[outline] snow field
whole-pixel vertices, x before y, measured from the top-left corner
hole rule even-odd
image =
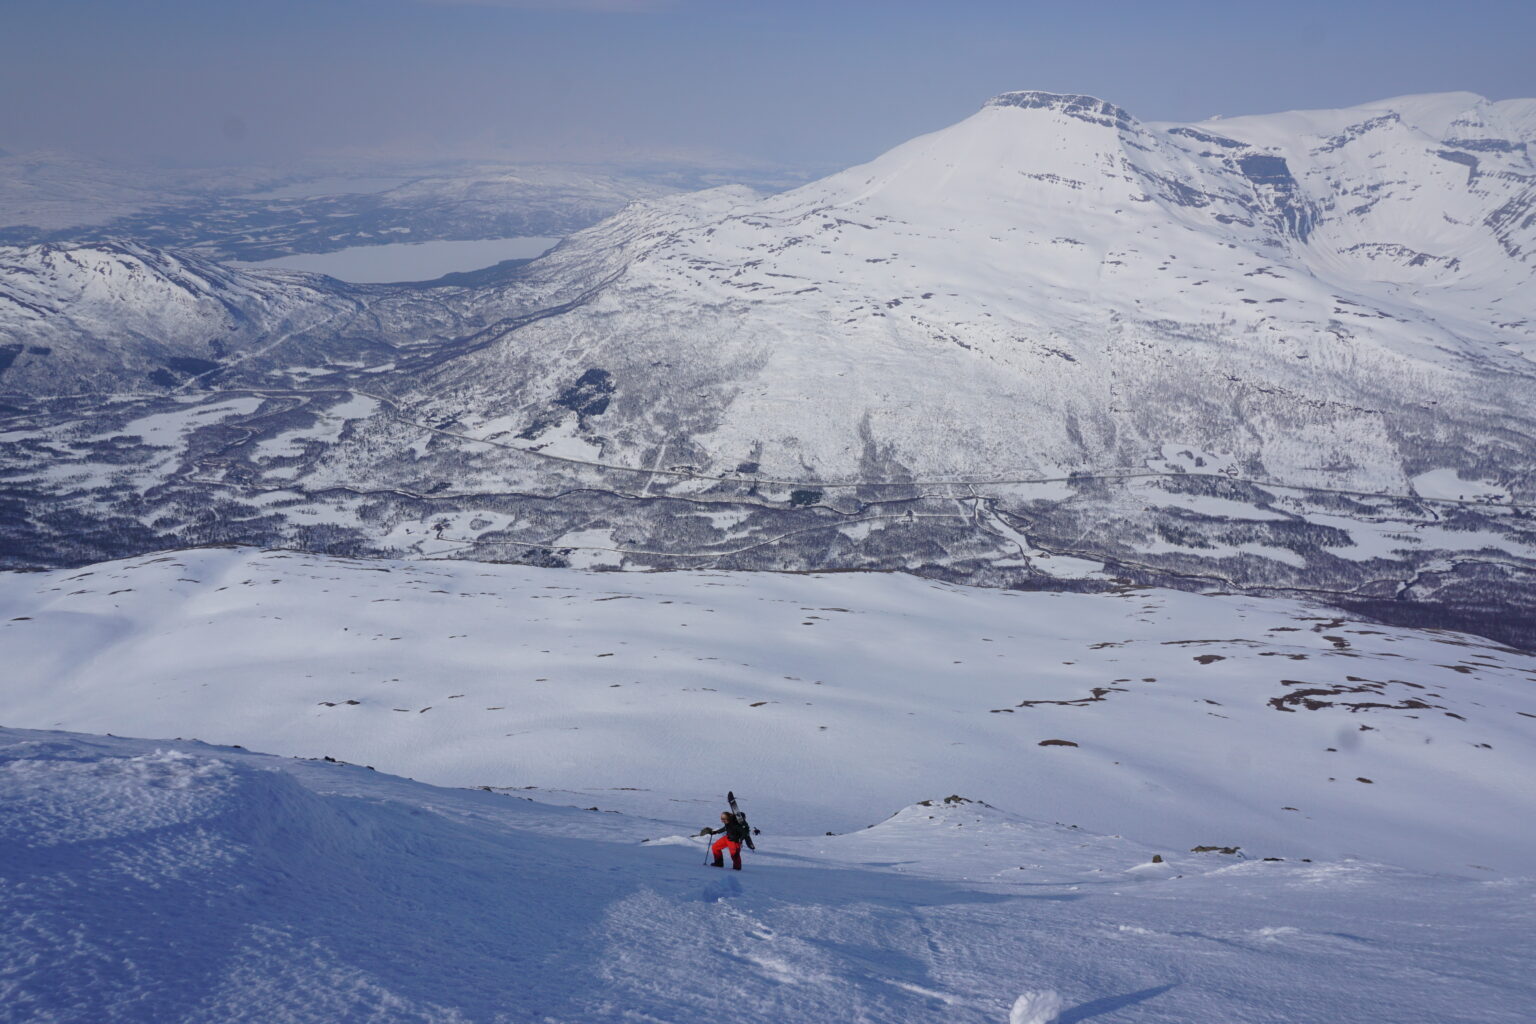
[[[721,788],[751,795],[759,824],[778,834],[849,832],[925,795],[961,793],[1031,817],[1136,837],[1169,854],[1199,845],[1240,846],[1247,857],[1355,857],[1471,875],[1532,872],[1536,851],[1529,820],[1536,659],[1471,637],[1361,625],[1299,603],[1140,590],[1084,595],[973,590],[894,574],[593,573],[477,564],[348,561],[282,552],[194,550],[55,573],[0,575],[0,721],[20,727],[199,738],[301,756],[328,755],[437,784],[515,789],[548,801],[711,823]]]

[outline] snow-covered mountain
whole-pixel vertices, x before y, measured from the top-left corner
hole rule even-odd
[[[594,422],[605,459],[646,467],[666,444],[669,459],[721,472],[748,460],[772,477],[997,479],[1144,467],[1168,446],[1212,452],[1244,473],[1296,485],[1410,493],[1413,475],[1449,467],[1529,491],[1529,396],[1536,349],[1536,289],[1532,289],[1536,168],[1525,150],[1536,103],[1490,104],[1458,95],[1321,115],[1248,119],[1203,126],[1144,126],[1116,107],[1085,98],[1021,92],[998,97],[972,118],[825,180],[767,200],[742,199],[700,219],[700,199],[676,201],[688,213],[658,225],[654,209],[636,210],[582,236],[550,260],[607,258],[614,279],[584,308],[528,327],[468,359],[453,361],[418,391],[425,409],[470,423],[507,415],[526,428],[536,407],[594,366],[611,375],[615,391],[603,418]],[[614,242],[644,238],[639,254]]]
[[[1519,1024],[1531,1005],[1531,882],[1421,875],[1359,861],[1268,862],[1172,851],[1020,816],[957,797],[910,806],[872,827],[841,836],[791,836],[768,826],[740,875],[700,866],[702,841],[690,837],[714,803],[676,809],[659,820],[538,805],[495,793],[439,789],[354,766],[284,759],[186,741],[150,741],[0,729],[0,929],[5,1019],[74,1022],[540,1021],[560,1024],[727,1019],[753,1024],[790,1021],[898,1021],[952,1024],[1065,1024],[1103,1016],[1152,1022],[1369,1020],[1381,1024]]]
[[[1536,425],[1529,397],[1536,369],[1536,165],[1531,160],[1536,101],[1490,102],[1469,94],[1407,97],[1359,107],[1179,125],[1147,124],[1095,98],[1027,92],[999,95],[971,118],[821,181],[768,198],[734,187],[633,205],[522,270],[439,288],[352,289],[316,282],[315,315],[291,336],[273,328],[261,361],[234,362],[163,398],[46,402],[24,374],[32,322],[0,306],[0,324],[16,360],[0,386],[15,391],[13,484],[32,506],[7,547],[55,564],[143,549],[146,531],[168,542],[279,540],[337,550],[656,566],[907,568],[986,584],[1103,587],[1109,579],[1320,594],[1373,616],[1472,628],[1529,644],[1536,599]],[[165,414],[189,418],[151,453],[133,448],[134,424]],[[263,324],[264,299],[258,273],[231,280],[230,303]],[[81,347],[102,344],[100,323],[66,296],[50,318],[74,317]]]

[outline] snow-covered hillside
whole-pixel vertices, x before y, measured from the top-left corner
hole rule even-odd
[[[931,800],[848,836],[802,837],[766,833],[741,874],[704,868],[689,814],[658,821],[546,806],[487,792],[437,789],[353,766],[288,760],[183,741],[148,741],[0,729],[0,1019],[19,1022],[324,1022],[360,1020],[574,1024],[700,1020],[1070,1024],[1100,1017],[1172,1024],[1194,1021],[1519,1024],[1532,1004],[1532,883],[1415,874],[1358,861],[1239,861],[1220,855],[1173,854],[1156,864],[1157,848],[1012,815],[974,802]]]
[[[1236,846],[1255,857],[1362,858],[1459,874],[1536,873],[1530,778],[1536,770],[1536,658],[1466,636],[1368,626],[1304,604],[1131,588],[1105,594],[1022,593],[950,586],[896,574],[611,574],[472,564],[351,561],[280,552],[205,549],[56,573],[0,575],[0,722],[14,726],[199,739],[300,756],[331,756],[442,785],[483,786],[671,819],[684,807],[707,822],[718,790],[746,791],[779,832],[849,831],[932,794],[973,794],[1016,813],[1152,842],[1169,851]]]
[[[4,381],[9,388],[43,394],[177,388],[229,362],[241,362],[257,351],[324,324],[351,308],[317,281],[298,276],[244,275],[188,253],[168,253],[128,242],[93,247],[44,245],[26,248],[0,248],[0,318],[14,342],[4,356]]]

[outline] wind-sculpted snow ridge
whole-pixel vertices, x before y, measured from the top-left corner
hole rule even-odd
[[[514,566],[334,559],[289,552],[201,550],[51,573],[0,576],[0,721],[18,726],[133,735],[190,736],[293,755],[332,756],[437,784],[479,786],[666,818],[686,810],[712,821],[720,787],[752,794],[753,817],[774,819],[776,832],[848,832],[921,795],[964,793],[1034,816],[1187,850],[1195,846],[1240,847],[1249,857],[1365,857],[1410,868],[1475,875],[1536,873],[1530,779],[1536,771],[1536,658],[1465,635],[1372,626],[1299,602],[1125,588],[1102,594],[1005,592],[885,574],[597,573]]]
[[[437,789],[352,765],[284,759],[198,743],[0,729],[0,947],[8,967],[0,983],[4,1019],[125,1024],[129,1022],[544,1021],[554,1024],[722,1019],[765,1024],[838,1020],[983,1024],[1072,1022],[1118,1012],[1146,1021],[1347,1019],[1515,1024],[1531,1005],[1531,882],[1490,882],[1409,873],[1361,861],[1260,861],[1172,851],[1016,816],[956,795],[915,804],[880,825],[839,837],[764,836],[740,875],[703,867],[693,821],[658,821],[542,805],[482,791]]]
[[[1470,94],[1406,97],[1354,108],[1172,125],[1147,123],[1095,97],[1007,92],[961,123],[904,144],[868,163],[773,197],[731,187],[635,204],[529,265],[471,285],[352,288],[301,275],[238,275],[217,293],[253,325],[228,357],[199,349],[203,364],[121,357],[111,397],[59,398],[82,390],[39,349],[147,352],[140,335],[110,334],[114,316],[79,316],[85,298],[33,303],[67,338],[35,346],[36,317],[0,321],[0,384],[9,394],[7,484],[15,499],[0,539],[10,565],[76,564],[179,543],[276,543],[349,554],[422,555],[634,568],[897,569],[993,586],[1104,588],[1116,581],[1316,597],[1392,622],[1468,629],[1536,647],[1536,424],[1531,403],[1536,351],[1534,100],[1488,101]],[[140,426],[181,422],[147,442]]]

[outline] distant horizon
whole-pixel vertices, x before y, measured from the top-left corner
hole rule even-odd
[[[250,163],[231,160],[205,162],[144,154],[125,157],[79,151],[57,146],[41,146],[29,149],[0,146],[0,160],[52,156],[96,162],[117,162],[132,166],[190,171],[240,167],[300,175],[324,170],[328,165],[387,168],[485,163],[556,165],[642,171],[689,170],[700,173],[714,170],[724,173],[749,169],[764,173],[777,172],[806,178],[831,173],[850,165],[822,165],[790,164],[747,155],[716,153],[619,152],[607,159],[563,157],[540,158],[493,150],[453,153],[399,153],[384,151],[318,151]],[[1290,107],[1273,110],[1231,111],[1191,120],[1144,117],[1111,96],[1038,88],[1003,89],[978,101],[973,110],[946,124],[924,129],[909,138],[941,130],[972,115],[998,97],[1014,93],[1036,93],[1066,96],[1083,96],[1119,107],[1141,124],[1197,124],[1241,118],[1335,110],[1383,107],[1399,99],[1464,95],[1493,104],[1528,101],[1536,104],[1536,96],[1491,97],[1466,89],[1392,94],[1335,106]],[[856,162],[865,162],[909,139],[894,139],[889,146]]]
[[[1183,122],[1296,110],[1344,108],[1405,95],[1467,91],[1495,100],[1536,97],[1536,62],[1529,61],[1529,40],[1536,37],[1536,5],[1500,0],[1469,0],[1449,19],[1438,4],[1365,0],[1340,7],[1317,0],[1299,0],[1280,12],[1189,0],[1151,6],[1117,2],[1071,11],[986,0],[939,9],[916,0],[854,0],[834,5],[786,0],[767,8],[689,0],[478,0],[260,0],[237,6],[165,0],[148,9],[102,1],[11,0],[0,52],[0,148],[18,156],[53,150],[86,158],[185,166],[257,166],[332,159],[372,160],[495,159],[536,163],[746,165],[826,169],[859,163],[907,139],[961,120],[998,93],[1032,88],[1102,97],[1147,122]]]

